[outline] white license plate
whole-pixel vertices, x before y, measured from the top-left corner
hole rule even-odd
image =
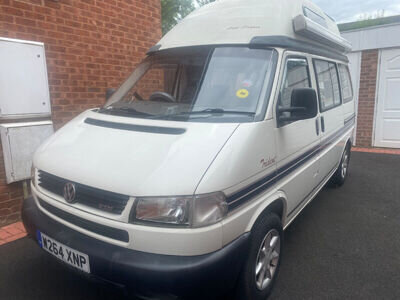
[[[70,265],[79,269],[87,273],[90,273],[90,268],[89,259],[88,255],[78,251],[70,248],[64,245],[42,233],[38,231],[38,235],[37,236],[39,244],[42,248],[54,256]]]

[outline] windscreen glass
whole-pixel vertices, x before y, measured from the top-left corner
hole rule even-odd
[[[163,52],[150,56],[141,64],[137,68],[128,79],[112,97],[100,112],[110,114],[152,119],[183,121],[212,122],[252,122],[260,108],[269,98],[261,99],[263,88],[270,80],[273,63],[273,51],[264,49],[251,49],[243,47],[222,47],[220,48],[196,48]]]

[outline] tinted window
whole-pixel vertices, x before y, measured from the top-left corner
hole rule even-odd
[[[307,88],[311,87],[310,82],[307,60],[303,58],[289,58],[286,63],[286,68],[284,73],[284,77],[280,91],[278,103],[278,106],[282,108],[287,108],[291,107],[291,98],[293,89],[298,88]],[[285,112],[285,116],[290,117],[290,112]]]
[[[340,80],[342,93],[344,103],[348,102],[352,100],[353,100],[353,91],[352,86],[351,79],[348,67],[340,64],[339,67]]]
[[[335,107],[341,104],[338,74],[335,63],[319,60],[315,60],[314,62],[317,80],[319,93],[321,111],[325,111]]]

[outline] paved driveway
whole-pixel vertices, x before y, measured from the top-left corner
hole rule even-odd
[[[280,276],[271,299],[400,299],[400,156],[360,153],[353,153],[350,177],[346,184],[341,189],[325,188],[286,231],[284,256]],[[119,299],[123,297],[123,292],[115,288],[99,285],[82,279],[42,252],[32,241],[26,238],[0,247],[0,299],[35,299],[45,300],[61,299],[88,300]]]

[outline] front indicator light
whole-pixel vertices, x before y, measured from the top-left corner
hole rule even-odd
[[[228,210],[228,204],[227,206],[225,195],[222,193],[214,193],[208,194],[195,196],[194,200],[194,204],[192,222],[192,227],[200,227],[209,225],[214,224],[218,222],[223,219],[226,215]]]

